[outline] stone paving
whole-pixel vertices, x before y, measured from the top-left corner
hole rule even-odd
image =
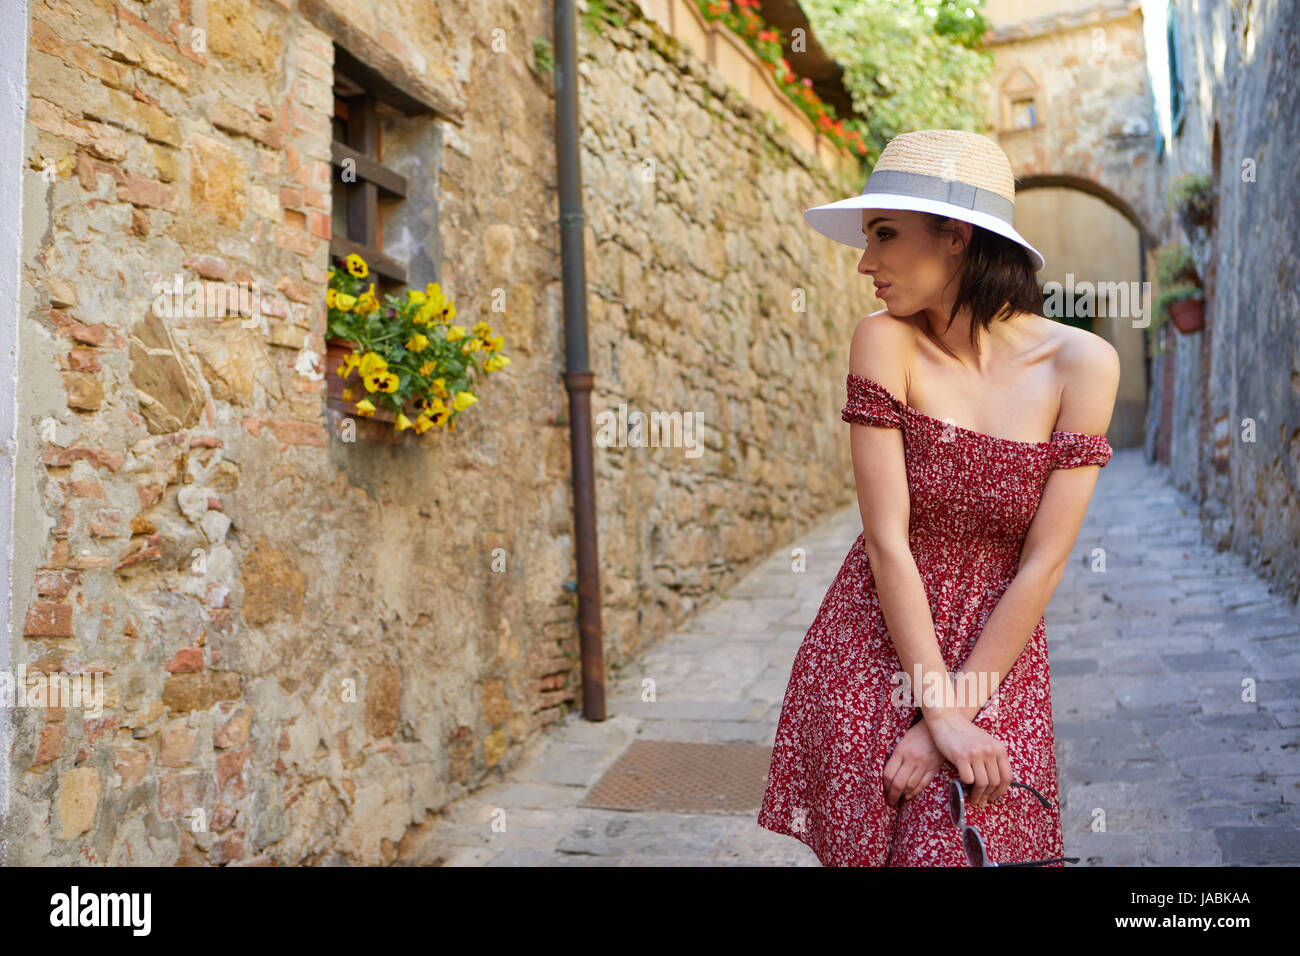
[[[1138,449],[1125,449],[1103,469],[1069,569],[1046,611],[1066,853],[1091,866],[1300,864],[1300,612],[1268,589],[1235,555],[1216,552],[1202,542],[1193,502],[1168,486],[1163,471],[1147,465]],[[855,506],[843,509],[797,543],[807,554],[807,573],[792,573],[790,549],[777,552],[682,631],[659,640],[607,686],[609,719],[591,724],[576,713],[536,737],[503,781],[485,786],[447,808],[432,835],[434,854],[450,866],[633,866],[820,865],[812,851],[797,840],[756,826],[757,807],[743,814],[648,813],[580,808],[577,803],[634,739],[772,742],[794,654],[862,524]],[[656,682],[656,702],[641,702],[642,679]]]

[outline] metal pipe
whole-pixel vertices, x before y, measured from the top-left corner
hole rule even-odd
[[[578,619],[582,675],[582,704],[584,717],[592,722],[605,720],[605,689],[601,621],[591,409],[591,393],[594,377],[589,365],[579,133],[576,17],[573,0],[554,0],[556,147],[566,370],[563,378],[568,395],[574,516],[574,538],[577,572]]]

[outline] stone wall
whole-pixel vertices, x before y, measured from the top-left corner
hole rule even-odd
[[[579,701],[571,527],[551,74],[535,65],[532,40],[552,34],[542,6],[521,14],[505,0],[408,4],[335,0],[32,0],[30,22],[12,655],[14,668],[106,676],[104,709],[14,707],[5,862],[17,864],[282,864],[423,862],[422,842],[440,807],[515,761],[524,740]],[[584,168],[594,409],[700,412],[704,448],[597,448],[597,487],[607,664],[617,666],[831,508],[853,502],[852,468],[839,411],[850,331],[870,300],[851,251],[812,234],[800,212],[861,185],[828,182],[826,172],[629,5],[611,4],[624,20],[581,35]],[[448,107],[448,116],[392,127],[384,160],[414,179],[419,197],[385,221],[385,246],[446,287],[466,327],[482,318],[501,330],[514,364],[492,378],[456,433],[434,432],[401,446],[346,442],[328,429],[321,376],[330,213],[331,61],[339,23],[350,39]],[[155,282],[254,282],[285,297],[267,325],[157,315]]]
[[[1200,500],[1206,535],[1221,548],[1240,552],[1294,602],[1300,595],[1300,348],[1300,203],[1300,170],[1293,155],[1300,136],[1300,116],[1294,108],[1294,89],[1300,77],[1295,44],[1288,27],[1300,17],[1300,2],[1284,0],[1261,4],[1181,3],[1183,89],[1187,103],[1185,121],[1159,168],[1161,192],[1182,172],[1210,173],[1215,181],[1215,221],[1206,239],[1191,245],[1205,286],[1205,329],[1188,335],[1168,333],[1173,346],[1156,363],[1172,363],[1173,393],[1165,441],[1174,483]]]

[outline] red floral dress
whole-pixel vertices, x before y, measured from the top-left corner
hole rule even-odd
[[[951,821],[945,800],[956,768],[946,760],[924,790],[895,808],[885,800],[883,765],[920,710],[890,701],[901,664],[888,634],[861,533],[853,544],[796,655],[778,723],[766,791],[757,822],[766,829],[795,837],[812,848],[824,866],[969,866],[956,826]],[[1107,464],[1113,451],[1104,435],[1056,431],[1047,442],[1017,442],[954,426],[915,410],[874,381],[849,373],[843,421],[902,429],[910,500],[909,543],[925,588],[943,659],[951,672],[965,662],[992,611],[1017,570],[1023,542],[1052,469]],[[991,861],[1000,863],[1063,857],[1045,623],[1041,616],[1026,646],[974,723],[1006,745],[1014,779],[1032,786],[1050,802],[1050,811],[1023,788],[1011,787],[996,804],[966,808],[967,820],[983,835]]]

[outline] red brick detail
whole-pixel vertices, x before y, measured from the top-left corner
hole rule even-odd
[[[65,448],[51,446],[46,448],[43,457],[44,464],[51,467],[70,467],[75,461],[85,460],[98,468],[107,468],[112,471],[120,470],[125,457],[120,453],[79,446]]]
[[[171,661],[164,667],[170,673],[179,673],[201,671],[204,665],[202,649],[197,647],[180,648]]]
[[[33,605],[27,612],[23,633],[25,637],[51,637],[64,638],[73,636],[73,608],[70,604],[40,602]]]

